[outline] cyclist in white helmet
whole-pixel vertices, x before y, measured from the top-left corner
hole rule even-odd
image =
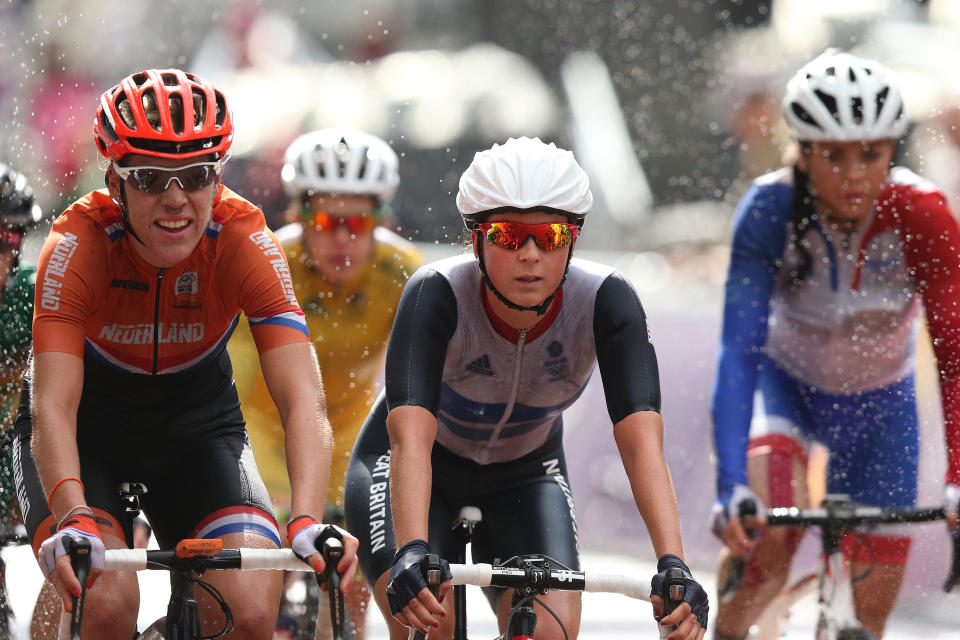
[[[381,385],[384,357],[395,310],[408,277],[424,262],[414,245],[379,224],[399,184],[398,156],[383,139],[371,134],[342,127],[309,132],[295,139],[287,149],[281,177],[291,202],[287,216],[297,221],[276,231],[289,261],[294,291],[304,312],[319,364],[324,372],[327,413],[333,431],[334,447],[324,521],[342,523],[344,481],[351,448]],[[282,520],[289,512],[290,488],[286,469],[282,423],[258,367],[256,346],[244,321],[228,347],[238,364],[235,375],[251,442],[262,476]],[[345,597],[360,640],[369,594],[360,575]],[[282,616],[279,625],[288,627],[290,622]]]
[[[736,518],[745,502],[763,506],[809,506],[806,473],[808,446],[817,441],[829,449],[826,492],[849,495],[855,502],[882,507],[909,507],[915,503],[917,488],[918,432],[914,376],[916,330],[922,302],[938,363],[948,450],[945,502],[955,527],[960,478],[960,342],[956,338],[956,314],[960,304],[960,232],[941,192],[908,170],[892,166],[896,144],[909,125],[893,75],[879,63],[830,50],[802,67],[787,85],[783,114],[799,145],[795,164],[758,178],[744,196],[735,215],[718,371],[712,406],[718,468],[713,528],[728,548],[721,565],[716,638],[741,638],[784,584],[802,532],[771,527],[754,540]],[[869,535],[849,534],[841,544],[853,564],[852,575],[864,577],[854,585],[857,616],[868,632],[880,637],[899,590],[911,540],[900,531],[879,529]],[[741,583],[726,580],[731,556],[748,558]]]
[[[450,526],[464,504],[481,508],[483,521],[472,537],[472,558],[478,563],[530,553],[545,554],[571,568],[580,568],[575,519],[562,446],[562,413],[581,393],[598,362],[613,430],[641,514],[660,562],[652,593],[660,596],[666,570],[675,566],[685,573],[687,598],[663,623],[680,625],[671,638],[702,639],[707,625],[707,596],[684,563],[677,506],[662,448],[663,427],[656,357],[639,298],[624,276],[612,268],[570,257],[593,200],[587,176],[571,153],[536,139],[518,138],[479,153],[461,177],[457,205],[472,238],[473,253],[438,261],[421,268],[409,281],[400,302],[387,353],[386,387],[359,435],[347,474],[346,518],[352,529],[364,532],[362,569],[396,640],[406,637],[405,624],[449,639],[453,631],[453,598],[443,599],[451,584],[441,584],[439,603],[429,592],[420,573],[421,560],[431,550],[446,559],[453,555],[457,539]],[[574,639],[579,630],[580,595],[556,590],[543,598]],[[487,594],[503,629],[510,606],[510,594],[493,589]],[[563,638],[556,621],[544,613],[537,623],[537,638]]]

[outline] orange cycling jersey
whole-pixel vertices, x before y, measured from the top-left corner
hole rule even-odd
[[[58,218],[42,249],[38,271],[33,338],[35,353],[57,351],[84,357],[85,352],[110,368],[134,374],[170,374],[191,370],[221,354],[242,310],[249,316],[259,352],[308,338],[304,316],[296,300],[285,256],[259,209],[222,186],[213,204],[212,217],[198,246],[186,260],[169,269],[154,268],[141,258],[131,244],[138,241],[124,231],[120,210],[105,191],[94,191],[75,203]]]

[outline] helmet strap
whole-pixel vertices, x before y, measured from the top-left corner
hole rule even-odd
[[[572,257],[572,246],[570,246],[563,276],[555,289],[541,304],[533,306],[525,306],[519,305],[510,300],[497,289],[490,278],[487,272],[483,256],[483,242],[479,240],[478,260],[480,269],[487,286],[501,302],[509,308],[520,311],[535,311],[539,317],[544,315],[551,305],[555,297],[565,282],[569,268],[570,261]]]
[[[121,220],[125,231],[138,241],[142,245],[147,246],[139,237],[133,228],[129,218],[127,198],[125,192],[125,181],[121,180],[120,183],[120,188],[121,202],[119,203],[121,212]]]

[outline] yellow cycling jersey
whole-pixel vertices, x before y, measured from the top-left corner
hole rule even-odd
[[[406,280],[424,261],[414,245],[381,226],[374,230],[371,259],[366,268],[342,286],[333,287],[308,265],[300,224],[293,224],[276,231],[287,255],[296,296],[304,312],[323,378],[328,416],[335,437],[327,504],[340,507],[343,503],[344,479],[354,441],[382,384],[384,357],[395,313]],[[289,506],[290,491],[285,462],[282,423],[260,372],[257,352],[247,322],[241,321],[228,346],[234,366],[234,375],[249,436],[259,470],[275,503],[282,508]]]

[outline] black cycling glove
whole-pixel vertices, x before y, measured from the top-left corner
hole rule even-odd
[[[418,596],[421,590],[427,587],[421,568],[422,561],[431,552],[427,542],[421,539],[415,539],[408,542],[398,549],[395,554],[386,590],[391,613],[395,615],[402,611],[403,607]],[[452,575],[447,561],[441,559],[441,582],[451,579]]]
[[[700,584],[693,579],[689,568],[678,556],[671,554],[665,554],[659,558],[657,567],[658,573],[651,579],[651,595],[661,596],[666,602],[667,596],[663,591],[663,587],[667,570],[677,568],[683,572],[684,586],[684,594],[683,601],[688,603],[702,628],[706,631],[709,607],[707,594]]]

